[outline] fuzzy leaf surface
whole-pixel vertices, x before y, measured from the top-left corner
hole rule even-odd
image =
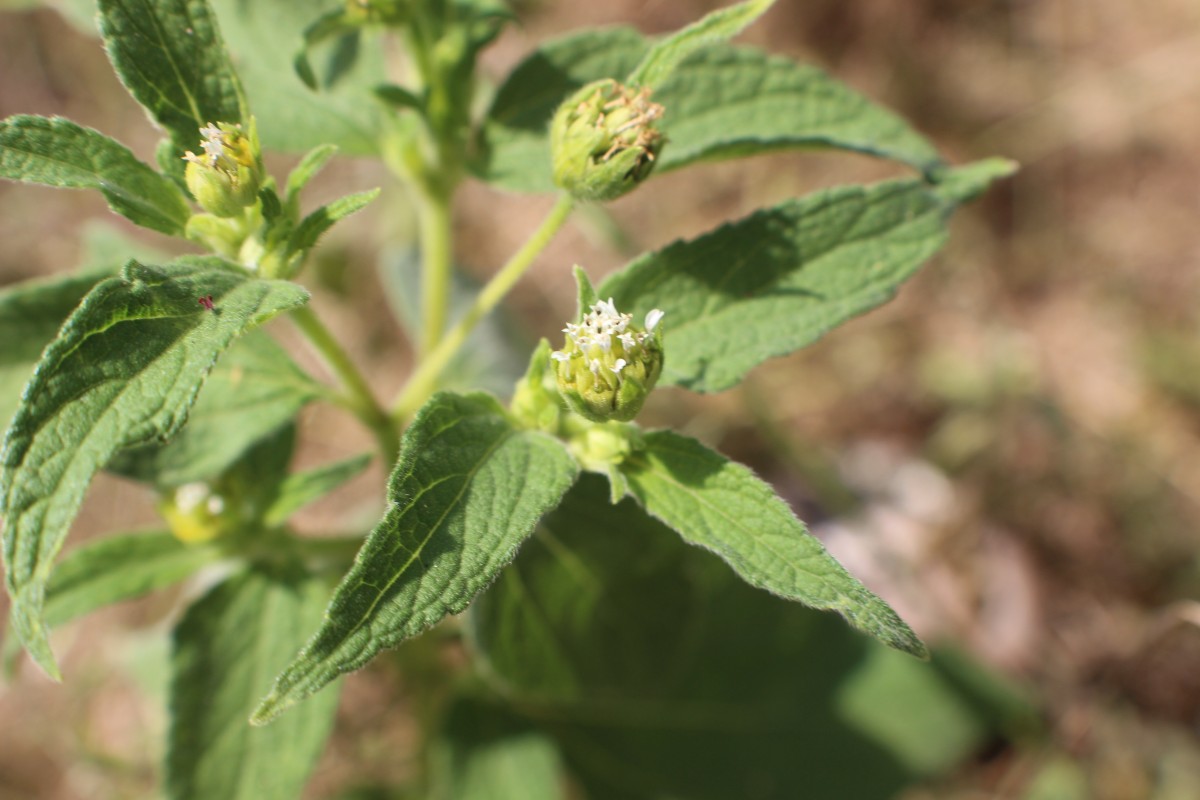
[[[924,645],[894,611],[842,567],[766,483],[757,478],[748,468],[729,460],[695,440],[669,431],[657,431],[645,435],[645,448],[621,466],[631,491],[648,513],[679,533],[683,540],[711,551],[727,562],[739,576],[752,585],[813,608],[836,611],[854,627],[896,649],[918,656],[927,655]]]
[[[87,614],[103,606],[144,595],[152,591],[178,583],[204,567],[219,561],[225,554],[215,546],[185,544],[167,531],[115,535],[88,543],[67,553],[55,570],[46,588],[45,620],[48,626],[55,627]]]
[[[984,161],[948,173],[946,183],[932,186],[916,179],[834,188],[761,210],[693,240],[676,242],[657,252],[644,255],[604,281],[597,291],[638,320],[655,307],[664,311],[665,361],[661,381],[704,393],[724,390],[738,383],[750,369],[769,358],[790,353],[813,342],[838,325],[889,300],[897,290],[946,240],[946,219],[962,200],[974,196],[994,179],[1012,171],[1008,162]]]
[[[167,441],[140,445],[119,452],[107,466],[107,470],[162,488],[177,487],[190,482],[210,480],[227,469],[252,446],[294,418],[302,407],[321,396],[325,389],[298,367],[283,348],[264,332],[252,331],[234,342],[212,370],[188,415],[188,423]]]
[[[181,156],[185,150],[197,150],[201,139],[199,129],[210,123],[240,123],[246,121],[247,111],[239,82],[220,34],[215,15],[206,0],[98,0],[100,31],[115,71],[131,94],[170,135],[175,156]]]
[[[364,666],[376,654],[422,632],[448,615],[460,612],[508,564],[543,514],[555,506],[577,477],[578,467],[561,442],[538,432],[515,429],[495,399],[483,394],[461,396],[443,392],[433,397],[420,411],[403,437],[400,459],[389,481],[387,514],[368,537],[351,568],[336,591],[318,632],[279,677],[251,721],[262,724],[343,674]]]
[[[0,290],[0,425],[7,428],[19,404],[23,388],[29,380],[45,346],[55,337],[63,323],[94,285],[107,276],[103,273],[92,273],[25,282]]]
[[[775,0],[748,0],[737,5],[715,10],[696,22],[673,34],[653,44],[641,62],[629,76],[628,82],[634,85],[656,88],[668,79],[678,64],[696,51],[734,37],[769,9]]]
[[[182,426],[200,388],[216,360],[236,336],[276,314],[307,302],[307,291],[291,283],[260,280],[215,258],[188,258],[164,267],[129,262],[119,278],[106,279],[93,289],[42,356],[5,439],[0,481],[6,525],[3,539],[7,589],[13,600],[14,628],[37,663],[51,675],[57,674],[42,618],[44,591],[52,566],[93,474],[120,448],[171,435]],[[211,312],[197,303],[197,297],[213,295],[217,307]]]
[[[112,210],[139,225],[170,235],[181,236],[191,211],[183,193],[176,184],[136,158],[125,146],[93,129],[82,127],[66,119],[31,116],[14,116],[0,122],[0,178],[63,188],[96,189],[102,192]]]
[[[291,800],[299,796],[332,727],[339,692],[329,691],[269,729],[250,728],[246,721],[264,681],[279,668],[319,621],[329,592],[324,580],[302,577],[280,577],[252,571],[228,579],[191,607],[175,630],[170,703],[172,713],[167,760],[167,793],[172,800]]]
[[[302,220],[293,232],[288,242],[288,255],[313,248],[320,237],[338,221],[362,209],[377,197],[380,190],[376,189],[345,196],[313,211]]]
[[[666,108],[660,126],[668,140],[659,157],[656,172],[670,171],[698,161],[739,157],[783,149],[836,149],[892,159],[926,173],[941,162],[934,147],[896,115],[811,66],[768,55],[757,49],[721,43],[696,51],[680,62],[651,97]],[[553,192],[548,125],[559,103],[570,93],[592,80],[628,75],[645,56],[651,44],[637,32],[624,27],[584,33],[546,43],[513,70],[498,91],[481,132],[481,157],[475,168],[484,179],[512,192]]]

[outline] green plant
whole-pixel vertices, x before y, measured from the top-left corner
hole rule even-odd
[[[184,580],[205,565],[230,564],[226,578],[185,612],[174,634],[168,792],[174,797],[295,797],[329,732],[341,676],[472,604],[463,629],[475,667],[428,687],[436,697],[424,790],[432,796],[473,797],[488,790],[530,798],[561,792],[560,757],[591,796],[792,796],[798,773],[777,767],[800,742],[815,759],[850,765],[878,751],[867,739],[840,728],[841,703],[867,702],[840,685],[843,667],[886,663],[895,694],[862,679],[903,707],[895,693],[941,691],[927,674],[777,597],[840,614],[853,627],[912,656],[927,654],[896,612],[845,571],[750,469],[672,431],[642,431],[632,420],[656,384],[714,393],[734,386],[761,361],[800,349],[840,323],[887,300],[943,244],[947,216],[1013,168],[1001,159],[952,168],[899,119],[814,69],[727,42],[772,5],[748,0],[655,42],[627,29],[588,31],[544,44],[505,79],[482,118],[473,113],[477,56],[513,17],[499,0],[243,3],[221,0],[98,0],[99,24],[112,64],[132,95],[166,133],[154,168],[105,135],[64,120],[22,116],[0,121],[0,177],[46,185],[100,190],[115,213],[168,236],[186,239],[206,251],[162,264],[129,261],[117,274],[87,274],[10,288],[0,297],[5,393],[11,405],[0,482],[12,631],[34,661],[59,677],[47,630],[100,606]],[[498,305],[580,203],[612,200],[663,171],[787,148],[828,147],[897,160],[920,174],[871,186],[844,186],[766,208],[691,240],[634,259],[595,288],[577,267],[578,307],[561,350],[542,340],[510,400],[442,389],[475,327]],[[333,224],[374,200],[377,191],[347,197],[302,214],[302,193],[308,182],[340,150],[377,157],[413,192],[420,221],[419,360],[401,393],[381,405],[343,347],[306,304],[305,257]],[[289,473],[296,415],[306,403],[335,403],[371,432],[392,467],[385,514],[364,541],[295,536],[289,516],[367,464],[367,456],[305,472]],[[450,216],[455,191],[471,175],[508,191],[559,192],[559,201],[527,241],[454,315]],[[159,494],[167,531],[115,535],[56,558],[96,471],[107,469],[151,485]],[[892,736],[891,762],[868,775],[840,775],[861,798],[889,790],[942,764],[947,752],[923,751]],[[252,328],[284,314],[324,357],[338,385],[320,383]],[[263,168],[261,147],[308,152],[281,184]],[[406,83],[388,83],[379,40],[396,35],[407,60]],[[635,729],[664,714],[677,736],[648,738]],[[303,16],[310,24],[295,31],[294,50],[269,29]],[[741,711],[728,708],[729,682],[742,685]],[[772,659],[742,659],[772,645]],[[682,753],[704,765],[684,770]]]

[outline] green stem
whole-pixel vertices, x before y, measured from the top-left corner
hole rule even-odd
[[[396,461],[399,450],[399,435],[395,424],[376,400],[368,384],[339,343],[311,309],[306,306],[291,311],[290,318],[342,383],[345,390],[345,406],[375,435],[382,455],[389,466]]]
[[[472,305],[458,322],[422,361],[397,399],[391,415],[395,421],[407,420],[431,395],[443,370],[465,342],[468,336],[481,319],[495,307],[512,288],[565,222],[574,206],[573,198],[564,194],[559,199],[544,221],[523,245],[480,291]]]
[[[419,242],[422,262],[421,283],[421,309],[423,329],[419,352],[426,355],[436,348],[445,329],[450,300],[450,293],[452,270],[452,238],[450,202],[444,193],[436,191],[422,191],[418,209],[420,221],[420,233]]]

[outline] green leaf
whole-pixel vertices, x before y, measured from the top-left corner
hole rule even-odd
[[[320,618],[329,592],[323,581],[310,578],[285,578],[249,571],[224,582],[190,608],[176,629],[172,661],[171,716],[166,782],[171,800],[292,800],[299,796],[331,730],[339,694],[329,691],[270,729],[255,729],[246,724],[264,677],[279,669]]]
[[[901,119],[813,67],[766,55],[757,49],[718,44],[690,54],[653,94],[666,110],[660,125],[668,140],[659,157],[656,174],[701,161],[738,157],[788,148],[831,148],[892,159],[926,173],[941,164],[935,148]],[[549,122],[561,100],[591,80],[628,74],[651,47],[639,33],[626,28],[590,32],[550,42],[532,53],[508,77],[498,91],[481,130],[478,160],[473,166],[482,178],[511,191],[553,192],[548,134]]]
[[[650,514],[678,532],[684,540],[716,553],[750,584],[816,609],[837,611],[853,626],[894,648],[921,657],[928,656],[925,647],[897,613],[848,573],[825,549],[773,490],[744,466],[728,460],[695,440],[666,430],[645,434],[645,449],[620,466],[631,492]]]
[[[992,731],[977,713],[976,697],[940,677],[935,665],[896,652],[854,633],[837,619],[748,586],[710,553],[686,544],[629,500],[611,506],[602,477],[585,474],[497,580],[469,609],[467,630],[486,679],[513,707],[554,736],[587,797],[697,800],[827,798],[887,800],[915,779],[952,770],[988,741]]]
[[[107,470],[166,489],[197,481],[209,481],[230,467],[247,449],[291,420],[304,405],[322,396],[325,389],[299,368],[279,345],[264,332],[254,331],[234,342],[213,369],[188,415],[188,423],[165,443],[154,442],[122,450],[107,466]]]
[[[696,51],[724,41],[734,37],[769,9],[775,0],[748,0],[737,5],[711,12],[702,19],[655,43],[625,82],[629,84],[656,88],[669,78],[679,63]]]
[[[136,158],[126,147],[93,129],[83,127],[64,119],[33,116],[14,116],[0,122],[0,178],[64,188],[96,189],[102,192],[112,210],[139,225],[170,235],[181,236],[191,211],[184,195],[176,184]]]
[[[264,515],[263,522],[268,528],[283,524],[300,508],[332,491],[361,472],[371,461],[371,454],[364,454],[306,471],[290,475],[280,484],[276,498]]]
[[[98,0],[100,31],[114,69],[131,94],[170,135],[175,156],[180,158],[185,150],[196,150],[201,139],[199,129],[210,123],[243,123],[249,116],[242,90],[219,31],[216,19],[206,0]]]
[[[29,380],[44,348],[55,336],[65,320],[97,282],[108,276],[103,271],[84,274],[24,282],[0,291],[0,423],[6,431],[19,404],[23,388]]]
[[[1011,167],[996,161],[989,170],[968,167],[970,181],[957,171],[945,189],[915,179],[831,189],[764,209],[694,240],[678,242],[641,257],[607,279],[597,290],[602,297],[614,297],[617,307],[639,319],[655,307],[664,311],[665,364],[660,382],[703,392],[721,391],[738,383],[751,368],[771,357],[787,354],[812,343],[841,323],[883,303],[946,241],[946,219],[959,201]]]
[[[446,616],[462,611],[511,559],[543,513],[552,508],[575,480],[579,469],[560,442],[538,432],[516,430],[494,398],[483,394],[463,396],[446,393],[435,395],[418,414],[404,436],[400,458],[388,484],[389,511],[367,539],[354,564],[335,593],[319,631],[279,677],[251,720],[262,725],[342,674],[362,667],[377,653],[427,629]]]
[[[57,672],[41,618],[45,585],[57,554],[93,474],[120,448],[171,434],[181,426],[213,363],[237,335],[278,313],[306,302],[308,293],[294,284],[257,279],[216,258],[189,258],[161,268],[130,262],[120,276],[99,283],[64,325],[57,339],[46,349],[6,437],[0,479],[6,523],[4,542],[7,587],[13,600],[14,628],[39,666],[55,677]],[[197,297],[213,295],[217,306],[212,312],[197,303]]]
[[[564,800],[561,759],[553,739],[501,705],[481,698],[462,697],[456,699],[448,712],[442,729],[432,745],[430,759],[431,786],[427,800]]]
[[[581,322],[584,316],[599,299],[587,273],[578,264],[572,269],[577,285],[577,306],[576,323]]]
[[[379,195],[379,188],[342,197],[312,212],[300,222],[290,236],[287,247],[288,256],[306,251],[314,247],[320,237],[338,221],[347,217],[368,205]]]
[[[328,162],[339,151],[335,145],[323,145],[315,148],[306,153],[299,163],[288,175],[285,194],[285,203],[291,208],[298,210],[299,194],[308,183]]]
[[[385,129],[387,113],[371,95],[372,88],[387,79],[381,37],[367,37],[360,43],[353,66],[339,74],[336,84],[313,93],[294,72],[293,61],[307,26],[330,9],[330,0],[212,0],[227,43],[234,56],[243,85],[256,118],[264,148],[298,154],[321,145],[334,144],[346,155],[377,155]],[[337,42],[328,42],[307,53],[320,74],[335,66],[338,57]]]
[[[166,531],[116,535],[88,543],[68,553],[58,565],[46,588],[45,620],[48,626],[56,627],[109,604],[137,597],[186,579],[202,568],[220,561],[226,553],[212,544],[198,545],[185,544]]]
[[[661,124],[669,140],[659,157],[658,172],[667,172],[702,160],[713,161],[787,149],[839,149],[899,161],[925,174],[941,162],[935,147],[896,114],[874,103],[818,69],[747,47],[724,46],[709,48],[692,56],[655,92],[654,99],[668,109]]]

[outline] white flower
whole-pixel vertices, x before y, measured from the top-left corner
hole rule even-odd
[[[661,310],[656,308],[647,313],[645,320],[645,328],[648,332],[652,332],[666,313]]]

